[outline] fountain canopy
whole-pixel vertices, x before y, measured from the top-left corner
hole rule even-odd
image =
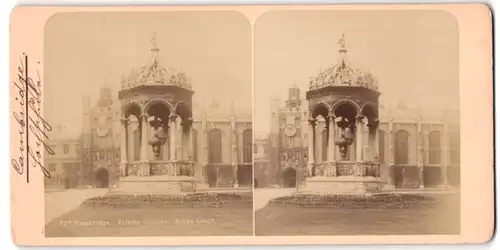
[[[316,76],[310,78],[309,86],[309,90],[314,90],[326,87],[333,86],[356,87],[361,87],[373,90],[378,92],[378,83],[376,78],[368,71],[364,71],[356,68],[347,61],[347,52],[344,35],[343,34],[339,41],[339,62],[331,67],[321,72]]]

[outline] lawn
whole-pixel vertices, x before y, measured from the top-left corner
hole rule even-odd
[[[245,235],[252,235],[253,223],[252,199],[251,194],[242,196],[238,195],[217,197],[213,195],[184,197],[164,196],[109,196],[94,198],[86,201],[76,209],[52,221],[46,226],[45,235],[49,237],[129,237],[152,236],[217,236],[230,235],[234,236]]]
[[[460,234],[460,228],[459,194],[447,195],[436,195],[405,196],[397,195],[376,196],[368,199],[328,197],[309,197],[305,198],[289,197],[276,199],[256,213],[256,235],[404,235],[427,234]]]

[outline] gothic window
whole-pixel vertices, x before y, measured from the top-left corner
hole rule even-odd
[[[408,147],[409,135],[408,131],[400,130],[396,132],[395,137],[394,149],[395,151],[395,164],[408,164],[409,161],[408,156],[409,149]]]
[[[379,162],[381,163],[385,163],[385,135],[386,135],[385,131],[381,130],[378,131],[379,135],[379,147],[378,145],[379,150],[378,154]]]
[[[434,131],[429,134],[429,164],[440,164],[441,162],[441,155],[440,157],[441,151],[441,136],[439,131]]]
[[[252,130],[250,129],[248,129],[243,132],[243,162],[246,163],[251,163],[252,161]]]
[[[328,143],[327,129],[324,129],[322,132],[322,153],[321,157],[322,161],[327,161]]]
[[[210,130],[209,135],[209,163],[221,163],[222,161],[222,131],[219,129],[214,128]]]
[[[192,148],[193,152],[192,153],[193,161],[196,162],[198,161],[198,131],[194,129],[193,128],[191,132],[192,134],[192,144],[193,142]]]

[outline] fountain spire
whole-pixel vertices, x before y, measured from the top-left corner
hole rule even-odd
[[[158,47],[157,43],[157,39],[156,32],[154,32],[151,41],[151,49],[150,49],[153,55],[153,62],[156,64],[158,61],[159,53],[160,49]]]
[[[338,53],[339,51],[339,56],[340,64],[347,64],[346,59],[347,55],[347,51],[345,37],[343,32],[341,35],[341,36],[338,41],[339,48]]]

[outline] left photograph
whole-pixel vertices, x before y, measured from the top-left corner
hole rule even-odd
[[[62,13],[52,16],[45,25],[43,78],[45,82],[43,116],[51,122],[53,128],[46,143],[54,154],[44,153],[44,164],[51,176],[45,179],[45,237],[133,237],[156,236],[234,236],[253,235],[253,204],[252,61],[251,26],[245,16],[237,12],[170,12],[84,12]]]

